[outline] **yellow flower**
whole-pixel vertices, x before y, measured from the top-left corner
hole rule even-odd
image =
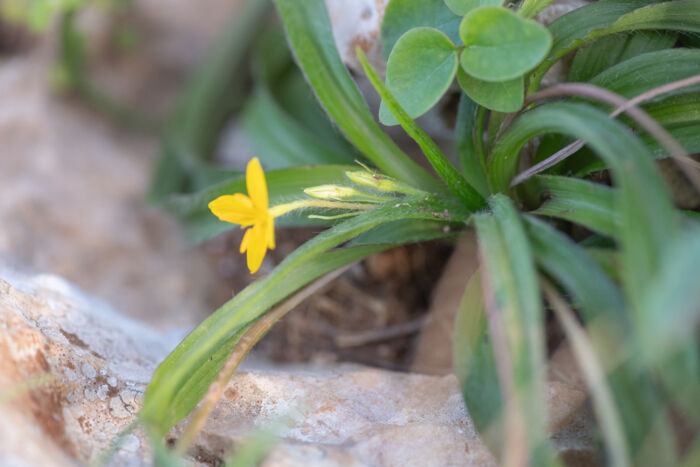
[[[240,246],[240,253],[247,253],[247,265],[251,273],[255,273],[260,267],[267,250],[275,248],[274,225],[274,218],[268,207],[268,195],[266,182],[263,170],[258,159],[254,158],[247,164],[246,175],[246,183],[248,195],[240,193],[221,196],[209,203],[209,208],[220,220],[241,225],[243,229],[250,226],[246,231]]]

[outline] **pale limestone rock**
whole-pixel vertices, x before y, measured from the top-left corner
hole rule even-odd
[[[13,430],[0,429],[0,464],[60,466],[93,461],[122,429],[132,422],[142,403],[143,392],[155,367],[176,344],[183,334],[166,334],[118,313],[104,303],[86,295],[60,277],[48,275],[28,276],[0,269],[0,393],[49,373],[54,378],[31,390],[20,391],[0,406],[0,416],[13,422]],[[192,450],[203,459],[221,459],[253,431],[280,424],[285,428],[274,430],[281,436],[264,462],[265,466],[328,465],[494,465],[494,460],[476,433],[466,411],[455,377],[397,373],[349,365],[331,368],[298,367],[279,369],[258,367],[238,373],[230,383]],[[150,450],[142,432],[126,436],[111,465],[150,465]],[[580,457],[591,451],[585,423],[565,436],[559,432],[556,443],[562,452]],[[559,385],[549,385],[549,400],[570,397]],[[184,429],[181,423],[172,433],[175,438]]]
[[[157,149],[155,138],[116,130],[95,115],[70,106],[52,94],[45,80],[47,69],[42,57],[30,56],[3,62],[0,71],[0,137],[3,153],[0,168],[3,195],[0,200],[0,263],[27,271],[51,272],[67,278],[88,291],[109,301],[126,313],[158,326],[193,325],[216,307],[210,302],[215,273],[202,252],[194,249],[184,240],[176,222],[164,213],[145,205],[146,189]]]

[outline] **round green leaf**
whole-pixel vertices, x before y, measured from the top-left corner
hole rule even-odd
[[[433,28],[422,27],[413,29],[402,36],[394,47],[387,63],[386,86],[410,117],[415,118],[429,110],[445,93],[454,79],[458,66],[457,49],[446,35]],[[383,102],[379,114],[381,122],[387,125],[393,125],[399,123]]]
[[[499,6],[503,4],[503,0],[444,0],[445,4],[456,14],[460,16],[464,16],[472,10],[477,8],[481,6]]]
[[[473,100],[479,104],[489,109],[501,112],[514,112],[520,109],[524,100],[524,80],[522,76],[511,80],[500,82],[488,82],[472,77],[463,70],[459,68],[457,76],[458,82],[463,91]]]
[[[461,65],[467,73],[482,80],[495,82],[511,80],[520,76],[534,68],[544,59],[550,48],[552,40],[549,31],[544,27],[533,21],[521,18],[506,8],[490,6],[484,6],[473,10],[465,16],[460,26],[460,35],[466,47],[461,56]]]
[[[381,27],[381,37],[384,56],[388,58],[395,44],[404,33],[416,27],[431,27],[439,30],[446,34],[454,44],[461,45],[461,40],[459,36],[459,30],[461,18],[453,13],[445,4],[443,0],[391,0],[386,8]]]

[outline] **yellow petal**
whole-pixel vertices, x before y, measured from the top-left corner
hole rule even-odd
[[[270,249],[275,249],[276,245],[275,243],[274,220],[273,216],[268,214],[268,219],[266,225],[266,229],[267,247]]]
[[[246,173],[246,181],[248,193],[256,209],[260,214],[268,210],[268,193],[264,173],[258,158],[253,158],[248,162]]]
[[[208,207],[220,220],[245,226],[253,224],[256,218],[256,211],[252,200],[247,196],[241,193],[237,193],[233,195],[227,195],[221,196],[209,203]]]
[[[251,230],[253,229],[249,229],[245,231],[240,247],[239,251],[241,254],[245,253],[248,247],[248,244],[250,240],[251,234]]]
[[[262,224],[256,224],[245,233],[250,235],[247,245],[247,264],[251,274],[256,272],[260,267],[267,250],[266,233]]]

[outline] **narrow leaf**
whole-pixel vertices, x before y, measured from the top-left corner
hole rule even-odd
[[[608,236],[615,236],[618,228],[615,221],[614,198],[614,190],[606,186],[576,178],[556,176],[536,176],[531,185],[537,195],[547,200],[536,210],[532,214],[555,217],[577,223],[589,229]]]
[[[385,173],[402,181],[423,189],[439,189],[439,183],[398,148],[376,123],[348,72],[343,65],[333,39],[330,22],[323,0],[306,0],[302,2],[294,0],[275,0],[297,61],[324,108],[349,140]]]
[[[455,130],[456,134],[458,158],[461,171],[467,181],[484,197],[489,195],[488,181],[486,174],[485,160],[481,157],[476,145],[483,136],[478,126],[477,111],[478,105],[467,96],[463,94],[460,99]]]
[[[528,241],[519,217],[511,201],[503,195],[495,195],[491,200],[493,214],[479,214],[474,217],[480,252],[484,262],[484,289],[491,339],[499,372],[500,385],[505,394],[506,445],[502,454],[519,459],[519,449],[524,449],[530,465],[552,465],[554,460],[547,446],[546,419],[546,410],[543,399],[544,383],[544,339],[542,306],[534,263]],[[526,462],[522,457],[518,462]]]
[[[450,189],[464,204],[466,208],[472,211],[476,211],[485,205],[485,201],[473,187],[468,184],[464,178],[445,157],[436,144],[407,114],[389,91],[368,62],[362,51],[358,47],[358,55],[365,71],[375,89],[397,118],[404,130],[417,142],[424,154],[440,177],[444,180]]]

